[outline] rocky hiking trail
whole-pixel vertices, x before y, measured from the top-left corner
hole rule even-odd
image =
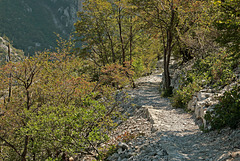
[[[118,146],[118,151],[109,157],[108,160],[113,161],[161,161],[169,160],[178,161],[190,160],[194,161],[203,160],[213,161],[234,160],[240,160],[240,129],[232,130],[227,128],[220,131],[214,131],[207,133],[205,133],[200,130],[192,113],[188,113],[182,109],[176,109],[171,106],[169,99],[161,97],[159,91],[159,84],[162,79],[162,74],[156,73],[149,76],[143,77],[137,80],[136,83],[138,87],[134,89],[128,89],[127,92],[131,101],[122,104],[122,112],[129,115],[126,121],[121,122],[117,129],[116,129],[112,135],[112,140],[119,141],[115,138],[126,136],[126,135],[135,136],[131,141],[126,143],[120,142]]]

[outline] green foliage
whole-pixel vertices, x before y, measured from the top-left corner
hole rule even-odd
[[[157,60],[162,56],[159,45],[159,40],[152,38],[151,38],[150,34],[147,34],[141,33],[141,35],[138,35],[137,39],[138,39],[136,46],[136,47],[133,53],[132,64],[134,72],[135,72],[134,77],[134,78],[138,78],[139,77],[150,73],[156,68]]]
[[[162,91],[161,96],[164,97],[172,97],[173,93],[173,87],[171,86],[167,89]]]
[[[83,44],[79,51],[80,57],[87,58],[92,61],[96,65],[98,69],[104,66],[109,66],[109,64],[122,64],[123,66],[127,62],[131,62],[134,68],[133,69],[135,72],[135,77],[139,77],[142,73],[147,72],[154,66],[152,60],[156,59],[157,53],[150,50],[153,45],[151,47],[152,42],[147,42],[150,38],[149,34],[145,33],[142,29],[144,24],[139,18],[133,11],[133,6],[126,0],[116,1],[118,0],[113,1],[101,0],[97,1],[93,0],[86,0],[84,3],[84,11],[78,13],[79,19],[75,24],[76,30],[76,42],[82,42]]]
[[[27,126],[21,129],[21,133],[26,133],[34,139],[33,146],[28,149],[33,153],[39,154],[44,152],[56,150],[60,150],[69,154],[73,155],[77,151],[86,152],[94,143],[95,147],[97,143],[105,142],[108,138],[106,131],[110,129],[111,118],[108,117],[109,121],[106,121],[104,117],[107,111],[105,107],[101,104],[95,101],[89,99],[87,102],[83,102],[85,106],[68,105],[70,106],[61,105],[57,107],[49,107],[51,106],[42,107],[37,113],[29,112],[27,116],[32,119],[28,122]],[[45,158],[42,155],[41,158]]]
[[[162,50],[163,57],[165,58],[164,65],[164,77],[166,77],[163,84],[163,88],[170,88],[170,80],[169,65],[170,59],[175,50],[175,53],[178,44],[180,52],[182,48],[186,48],[192,46],[193,42],[195,46],[201,44],[200,40],[195,39],[200,39],[193,30],[197,28],[199,29],[200,23],[200,19],[203,19],[201,15],[205,12],[204,10],[208,3],[204,1],[193,1],[179,0],[170,2],[166,0],[159,1],[157,0],[144,0],[146,1],[138,0],[130,0],[134,4],[135,10],[134,10],[145,23],[146,21],[146,26],[147,31],[151,33],[152,38],[157,39],[154,43],[158,42],[157,46]],[[192,42],[184,42],[188,40]],[[202,46],[198,48],[202,48],[203,44]]]
[[[108,140],[108,135],[110,131],[115,125],[112,119],[119,116],[115,110],[118,103],[114,100],[114,93],[113,88],[101,82],[100,85],[95,82],[89,81],[89,76],[82,72],[83,60],[75,56],[71,53],[73,45],[70,41],[59,40],[61,48],[57,49],[57,53],[45,52],[40,54],[33,58],[32,57],[20,62],[10,62],[1,68],[0,73],[0,89],[7,101],[0,103],[1,113],[2,111],[0,126],[0,144],[4,145],[1,150],[0,158],[6,160],[14,160],[23,159],[36,160],[57,159],[62,160],[61,155],[72,156],[77,153],[89,153],[96,157],[99,153],[98,149],[98,145]],[[7,100],[8,88],[12,83],[12,92],[11,97]]]
[[[215,21],[214,25],[218,31],[217,39],[216,39],[218,43],[219,43],[223,46],[227,47],[227,49],[233,52],[238,53],[239,53],[240,42],[239,38],[240,34],[239,30],[240,28],[240,1],[238,0],[231,0],[219,1],[215,0],[214,3],[217,8],[217,10],[219,13],[219,15]]]
[[[223,86],[227,85],[235,79],[235,77],[233,73],[233,70],[236,66],[236,62],[239,62],[239,59],[236,59],[234,55],[231,53],[227,53],[224,51],[219,52],[221,53],[211,54],[204,59],[200,59],[196,61],[191,70],[187,71],[182,75],[181,82],[182,85],[178,88],[180,89],[175,90],[172,99],[172,103],[174,107],[178,107],[185,108],[188,102],[192,99],[192,95],[196,92],[200,90],[205,86],[209,86],[213,88],[219,88]]]
[[[220,129],[226,127],[236,128],[239,126],[240,122],[240,86],[236,86],[230,91],[225,92],[223,96],[219,99],[220,103],[219,104],[215,106],[214,111],[208,111],[205,117],[205,118],[210,124],[212,129]]]
[[[113,144],[111,145],[109,145],[109,147],[103,151],[101,151],[100,156],[99,154],[98,160],[106,160],[108,157],[117,152],[118,148],[117,149],[117,145]]]
[[[112,85],[112,86],[117,88],[120,89],[131,83],[132,79],[131,79],[134,73],[133,70],[132,70],[129,62],[126,62],[124,66],[117,64],[113,64],[107,65],[103,67],[102,66],[101,72],[100,79],[103,84],[108,85]]]
[[[228,53],[224,51],[220,51],[219,53],[212,54],[206,57],[205,59],[199,60],[195,63],[194,67],[194,71],[197,75],[198,76],[202,76],[202,79],[205,80],[204,84],[202,85],[209,85],[213,87],[222,86],[224,86],[230,83],[234,78],[233,70],[236,66],[236,62],[240,61],[239,60],[239,58],[236,58],[235,55],[230,52]]]
[[[178,108],[186,108],[186,107],[188,103],[192,98],[192,95],[196,92],[200,90],[202,88],[195,82],[191,83],[189,83],[186,85],[177,90],[174,91],[173,96],[171,99],[172,103],[172,106]]]
[[[134,75],[136,78],[142,76],[143,72],[144,74],[145,68],[145,67],[141,58],[136,58],[133,62],[132,64],[135,72],[135,75]]]

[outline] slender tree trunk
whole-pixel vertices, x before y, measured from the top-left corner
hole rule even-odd
[[[9,89],[8,98],[8,102],[10,102],[12,91],[12,74],[10,71],[9,78]],[[11,51],[10,46],[8,43],[8,51],[9,63],[11,60],[11,52],[10,49]]]
[[[125,65],[125,53],[124,42],[122,34],[122,27],[121,12],[121,8],[119,5],[118,12],[118,19],[119,33],[121,45],[122,51],[122,63],[124,67]],[[120,6],[120,1],[122,0],[119,0],[119,4]]]
[[[33,152],[33,161],[36,161],[36,154],[37,153]],[[35,139],[31,138],[32,144],[32,148],[34,148],[34,140]]]
[[[170,88],[171,84],[171,80],[170,76],[169,67],[171,56],[172,50],[172,46],[173,34],[172,30],[168,30],[167,33],[167,44],[164,50],[164,77],[165,79],[164,86],[166,90]]]
[[[132,20],[132,15],[130,18],[131,23],[130,30],[130,39],[129,46],[130,60],[130,64],[132,67],[132,45],[133,33]]]
[[[27,110],[31,109],[30,108],[30,92],[28,90],[28,88],[26,92],[27,92],[27,103],[26,101],[27,105]]]
[[[173,46],[174,46],[172,42],[173,42],[173,36],[174,26],[175,12],[173,8],[173,4],[172,2],[171,11],[172,9],[171,14],[171,20],[170,25],[166,30],[167,37],[166,44],[164,51],[164,74],[165,80],[164,84],[165,86],[165,90],[171,89],[170,88],[171,84],[171,80],[170,76],[169,67],[171,56]]]
[[[161,57],[160,52],[158,52],[157,56],[157,60],[160,61]]]
[[[170,80],[169,65],[169,56],[170,54],[167,47],[166,49],[165,47],[164,52],[164,89],[166,90],[170,88]]]
[[[30,137],[26,135],[25,138],[24,145],[24,149],[21,155],[22,159],[21,158],[22,161],[26,161],[27,149],[28,149],[27,145],[28,147],[29,138]],[[27,103],[26,101],[27,105],[27,110],[31,109],[30,108],[30,94],[26,86],[26,90],[27,94],[26,92],[27,98]]]
[[[26,161],[27,149],[29,138],[26,134],[24,144],[24,149],[21,156],[22,158],[21,159],[22,161]]]
[[[116,56],[114,49],[113,41],[108,31],[107,34],[110,41],[112,54],[112,60],[114,64],[116,62],[116,58],[115,54]]]

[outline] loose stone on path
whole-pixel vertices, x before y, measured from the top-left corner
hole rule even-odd
[[[162,79],[162,74],[155,74],[150,76],[142,77],[135,82],[139,86],[135,89],[130,89],[126,91],[130,97],[128,102],[122,104],[122,112],[128,112],[129,116],[127,120],[120,125],[112,135],[112,138],[125,133],[136,134],[136,138],[127,143],[128,148],[122,148],[107,159],[113,161],[165,161],[169,160],[178,161],[190,160],[194,161],[203,160],[211,161],[236,160],[240,160],[240,129],[235,130],[225,129],[219,132],[215,131],[204,133],[200,131],[193,114],[187,113],[182,109],[176,109],[172,108],[169,100],[160,96],[159,89],[159,85]]]

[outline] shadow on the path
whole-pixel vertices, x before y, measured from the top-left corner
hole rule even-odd
[[[226,153],[226,150],[231,151],[231,144],[229,140],[228,134],[217,134],[216,132],[206,133],[197,132],[192,134],[181,136],[181,131],[167,131],[163,132],[159,131],[160,132],[157,132],[155,137],[150,138],[146,137],[142,137],[145,139],[143,140],[149,140],[144,144],[145,148],[145,149],[150,148],[156,147],[160,147],[165,150],[168,154],[168,160],[176,160],[181,161],[190,160],[194,161],[203,160],[214,160],[222,155]],[[194,132],[190,130],[189,130],[189,132]]]
[[[176,126],[173,122],[168,128],[162,129],[161,128],[151,136],[141,136],[145,143],[140,146],[146,146],[145,149],[150,148],[154,148],[161,147],[167,151],[169,160],[176,160],[180,161],[189,160],[195,161],[202,160],[213,160],[221,155],[226,153],[226,151],[233,151],[233,141],[228,137],[229,133],[228,131],[224,133],[211,132],[209,133],[203,133],[193,125],[191,130],[187,125],[183,128],[181,127],[170,130],[170,128],[174,127],[178,126],[177,123],[181,122],[179,125],[183,125],[182,122],[194,122],[191,120],[195,120],[194,116],[189,114],[188,117],[185,110],[181,109],[176,109],[172,108],[169,99],[160,97],[159,88],[159,82],[151,82],[147,79],[142,79],[142,81],[137,83],[138,87],[134,89],[127,91],[130,98],[124,105],[127,109],[133,109],[133,114],[136,109],[134,110],[133,106],[140,108],[144,106],[147,106],[155,110],[161,110],[162,113],[166,115],[167,114],[176,115],[175,117]],[[146,153],[146,151],[139,150],[139,155]],[[187,115],[182,121],[182,115]],[[161,75],[157,75],[158,78],[162,77]],[[159,120],[164,119],[160,117]],[[167,125],[170,122],[166,122]]]

